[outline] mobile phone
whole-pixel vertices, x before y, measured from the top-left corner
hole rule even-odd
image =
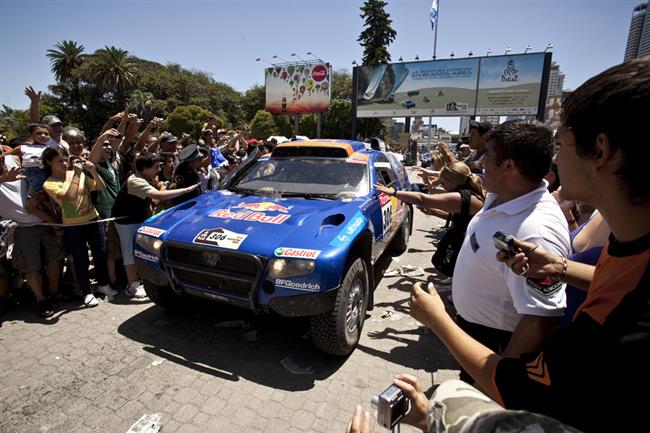
[[[494,233],[492,238],[494,242],[496,248],[507,253],[508,255],[513,256],[519,252],[519,249],[514,246],[512,235],[508,235],[500,231]]]

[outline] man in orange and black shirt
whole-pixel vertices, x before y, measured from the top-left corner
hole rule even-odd
[[[554,277],[588,289],[587,298],[577,311],[571,324],[556,334],[539,352],[516,359],[501,357],[463,332],[445,311],[444,305],[431,285],[427,290],[415,283],[410,300],[411,314],[434,331],[483,390],[507,409],[522,409],[547,415],[584,431],[647,431],[645,416],[650,379],[650,279],[648,265],[650,258],[650,190],[647,186],[646,164],[650,159],[647,133],[638,126],[647,122],[650,99],[650,56],[616,66],[594,77],[578,88],[563,104],[562,125],[557,131],[558,161],[563,192],[567,198],[589,202],[602,213],[613,233],[595,268],[554,256],[532,244],[515,240],[514,244],[521,252],[511,257],[499,252],[499,258],[524,278]],[[415,387],[403,390],[414,401],[422,400]]]

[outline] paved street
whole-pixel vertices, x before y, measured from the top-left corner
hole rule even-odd
[[[307,334],[307,321],[254,316],[246,312],[216,305],[201,305],[186,314],[169,314],[149,302],[133,302],[121,295],[112,303],[102,302],[97,308],[84,309],[73,303],[58,305],[55,317],[47,321],[36,318],[32,305],[19,307],[0,317],[0,433],[52,432],[61,433],[123,433],[144,414],[160,413],[163,432],[343,432],[356,404],[370,408],[369,399],[389,386],[395,374],[404,372],[416,375],[427,390],[437,381],[454,376],[457,365],[438,340],[408,316],[406,300],[413,278],[396,276],[382,278],[376,292],[375,309],[368,314],[359,347],[347,359],[327,356],[315,350]],[[431,276],[432,225],[441,223],[416,211],[414,231],[407,253],[395,259],[384,258],[377,272],[407,264],[423,268],[427,274],[421,280]],[[449,293],[449,286],[438,286],[444,300]]]

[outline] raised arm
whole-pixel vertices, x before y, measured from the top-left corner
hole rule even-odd
[[[151,132],[158,128],[162,120],[156,117],[154,117],[147,125],[140,136],[138,141],[135,146],[135,151],[142,151],[146,144],[147,140],[151,134]],[[151,148],[146,150],[150,153],[155,153],[158,147],[158,142],[156,142]]]
[[[25,88],[25,92],[26,96],[30,99],[30,120],[37,123],[40,122],[40,104],[42,93],[41,91],[36,92],[31,85]]]
[[[97,191],[105,191],[106,187],[106,186],[102,178],[98,174],[96,170],[96,166],[90,161],[86,161],[85,166],[85,167],[94,180],[95,184],[95,187]]]
[[[200,184],[196,184],[188,187],[178,189],[168,190],[159,190],[151,192],[147,196],[152,199],[159,200],[169,200],[175,198],[184,194],[192,191],[197,188]]]
[[[88,159],[94,164],[98,164],[101,158],[101,154],[103,151],[103,144],[106,140],[110,140],[112,148],[114,153],[117,149],[117,145],[119,142],[120,136],[119,132],[115,128],[111,128],[100,135],[95,142],[92,148]]]

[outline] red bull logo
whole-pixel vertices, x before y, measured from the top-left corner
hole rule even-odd
[[[276,211],[286,213],[293,207],[288,207],[282,206],[272,202],[260,202],[258,203],[241,203],[233,208],[242,208],[254,211]]]

